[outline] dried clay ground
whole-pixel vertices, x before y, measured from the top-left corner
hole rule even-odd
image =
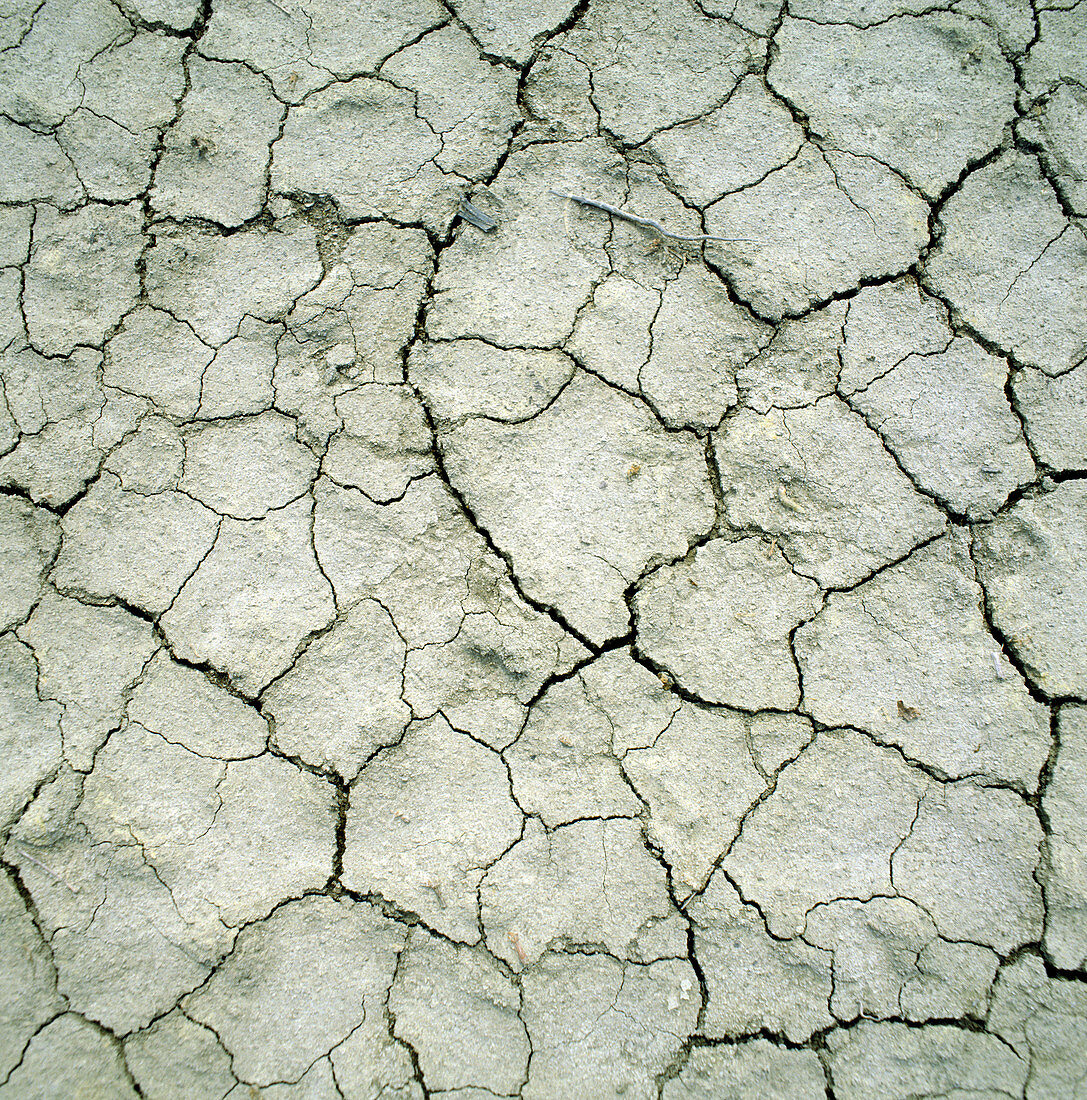
[[[543,0],[6,0],[0,27],[0,1100],[607,1100],[990,1100],[1087,1098],[1087,0]],[[656,223],[684,241],[567,197],[574,194]]]

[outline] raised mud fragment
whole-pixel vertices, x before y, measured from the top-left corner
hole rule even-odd
[[[756,907],[744,903],[728,878],[718,871],[703,894],[688,908],[694,927],[695,950],[706,976],[708,999],[701,1030],[712,1037],[733,1037],[767,1031],[784,1035],[792,1042],[804,1042],[816,1031],[832,1025],[827,1003],[832,991],[832,955],[800,940],[779,940],[769,935]]]
[[[968,340],[955,338],[943,353],[908,356],[867,386],[851,394],[848,401],[880,435],[890,451],[921,488],[958,513],[973,519],[985,519],[1000,507],[1012,491],[1033,481],[1036,471],[1019,422],[1006,399],[1007,363]]]
[[[843,152],[823,152],[809,144],[791,161],[753,186],[726,195],[706,209],[707,232],[721,236],[753,238],[748,242],[708,245],[709,260],[726,274],[740,299],[749,304],[758,316],[775,321],[784,316],[794,316],[869,278],[900,273],[914,263],[928,238],[928,207],[896,174],[874,161]]]
[[[232,228],[256,216],[264,206],[269,145],[277,138],[285,108],[277,102],[266,81],[243,66],[224,64],[194,56],[188,62],[189,87],[184,97],[182,117],[167,131],[150,196],[151,204],[160,213],[177,219],[200,218]]]
[[[721,703],[747,710],[795,708],[800,695],[789,639],[791,630],[817,613],[822,599],[816,583],[793,572],[777,547],[754,537],[732,542],[716,539],[696,549],[691,559],[652,573],[634,599],[639,647],[652,661],[664,667],[684,687],[708,702]]]
[[[1087,695],[1087,621],[1079,612],[1087,600],[1087,485],[1070,481],[1041,496],[1025,497],[977,533],[973,553],[990,604],[993,621],[1020,659],[1028,676],[1047,696]]]
[[[206,663],[229,676],[242,691],[254,696],[289,667],[306,638],[327,626],[336,615],[333,594],[314,557],[311,538],[313,502],[305,498],[255,521],[224,520],[218,539],[161,620],[161,626],[175,654],[195,663]]]
[[[1087,263],[1087,245],[1082,228],[1067,219],[1034,158],[1010,151],[974,173],[948,201],[940,215],[943,231],[938,246],[925,263],[926,281],[951,303],[965,323],[1025,365],[1035,366],[1052,375],[1064,373],[1087,356]]]
[[[37,692],[43,700],[54,700],[61,705],[60,725],[64,736],[64,757],[75,769],[90,770],[95,753],[121,721],[128,692],[139,677],[157,647],[150,624],[117,606],[93,606],[49,592],[45,595],[26,624],[19,629],[19,638],[32,648],[37,670]]]
[[[519,1016],[522,998],[518,989],[495,961],[479,950],[451,944],[416,927],[411,933],[389,996],[389,1011],[396,1020],[392,1033],[408,1042],[418,1054],[425,1084],[433,1090],[475,1090],[501,1095],[516,1093],[525,1080],[530,1048],[525,1026]]]
[[[136,262],[144,244],[141,234],[142,216],[137,203],[124,206],[90,204],[68,215],[44,204],[37,211],[24,293],[24,306],[30,342],[45,355],[67,355],[79,344],[98,345],[136,300],[140,288]]]
[[[171,606],[181,588],[211,548],[219,528],[219,517],[187,495],[170,491],[148,496],[123,490],[116,475],[104,474],[88,494],[67,512],[62,520],[63,544],[52,579],[61,591],[103,599],[116,598],[155,614]]]
[[[741,530],[759,529],[776,539],[795,570],[826,587],[847,587],[855,584],[943,529],[946,521],[938,509],[916,491],[871,430],[832,395],[808,407],[758,415],[744,410],[727,420],[715,436],[715,451],[729,523]]]
[[[0,629],[7,629],[25,620],[41,593],[44,577],[54,559],[60,544],[59,524],[51,513],[14,498],[4,497],[0,499],[0,573],[5,579],[0,594]]]
[[[543,1100],[555,1095],[620,1095],[631,1100],[648,1100],[657,1095],[656,1079],[678,1053],[694,1029],[700,1004],[697,976],[688,961],[672,959],[641,965],[620,962],[606,955],[548,954],[522,978],[524,1005],[522,1011],[534,1052],[529,1069],[529,1078],[521,1093],[527,1100]]]
[[[1046,858],[1040,873],[1046,904],[1046,927],[1043,944],[1048,955],[1062,970],[1087,970],[1087,871],[1082,856],[1087,839],[1087,815],[1080,794],[1087,776],[1087,707],[1069,704],[1059,709],[1057,728],[1060,745],[1050,781],[1042,803],[1049,824],[1045,848]]]
[[[1080,1087],[1087,1064],[1084,1054],[1084,1039],[1087,1035],[1087,998],[1082,982],[1048,977],[1040,958],[1027,953],[1001,971],[994,993],[987,1028],[1008,1043],[1030,1069],[1024,1096],[1029,1100],[1056,1100],[1061,1096],[1072,1094]]]
[[[955,534],[935,541],[849,593],[832,594],[820,615],[796,631],[795,647],[803,678],[805,710],[822,723],[855,725],[884,742],[899,745],[906,754],[954,778],[980,774],[1033,791],[1050,748],[1048,711],[1029,696],[1026,684],[989,631],[983,616],[983,592],[976,581],[963,536]]]
[[[640,143],[661,128],[701,115],[724,99],[746,71],[761,64],[767,42],[730,21],[713,19],[692,11],[676,0],[664,0],[652,12],[629,0],[608,0],[594,7],[561,41],[562,47],[594,71],[594,96],[604,127],[628,143]]]
[[[642,960],[684,955],[687,927],[669,899],[664,868],[645,846],[639,822],[625,819],[593,819],[561,826],[548,833],[537,820],[529,818],[522,838],[488,871],[480,887],[482,920],[488,948],[517,972],[534,965],[545,952],[603,944],[611,956]]]
[[[56,990],[56,973],[46,945],[10,875],[5,872],[0,878],[0,962],[7,976],[0,999],[0,1070],[6,1075],[18,1064],[28,1042],[48,1019],[61,1011],[65,1005]]]
[[[684,427],[700,430],[716,427],[737,400],[736,373],[767,343],[770,330],[752,319],[748,312],[732,302],[721,282],[708,269],[690,264],[666,287],[651,328],[652,351],[637,375],[642,394],[670,427]]]
[[[343,885],[362,894],[378,894],[399,907],[419,914],[431,929],[462,942],[475,943],[480,940],[476,891],[487,867],[501,856],[521,834],[523,817],[509,794],[508,774],[500,756],[450,727],[442,717],[411,726],[398,744],[381,752],[369,763],[352,786],[347,821]]]
[[[556,608],[576,627],[596,642],[625,633],[630,618],[623,600],[624,591],[652,561],[686,554],[690,541],[704,533],[713,522],[712,496],[700,442],[692,436],[665,433],[642,405],[583,374],[575,379],[549,409],[522,425],[508,426],[477,419],[439,439],[448,472],[483,525],[511,557],[515,572],[528,594]],[[610,431],[586,431],[586,425],[611,423]]]
[[[941,1023],[916,1030],[901,1023],[864,1021],[855,1029],[837,1031],[828,1036],[830,1077],[835,1095],[847,1100],[858,1100],[869,1095],[872,1081],[880,1081],[881,1096],[902,1100],[922,1095],[961,1095],[1022,1096],[1029,1066],[996,1037]]]
[[[823,1100],[826,1093],[826,1082],[821,1064],[813,1051],[784,1049],[763,1039],[756,1039],[749,1042],[693,1049],[679,1075],[665,1083],[662,1093],[663,1100],[710,1100],[723,1095],[732,1095],[741,1100]]]
[[[790,937],[803,934],[806,915],[813,905],[843,897],[867,899],[879,894],[894,894],[889,857],[910,833],[920,797],[932,783],[925,775],[909,767],[896,751],[875,746],[866,737],[849,730],[819,732],[811,745],[778,776],[775,792],[752,811],[721,866],[746,900],[758,905],[773,936]]]
[[[231,1057],[234,1073],[244,1081],[261,1086],[284,1080],[297,1080],[315,1060],[335,1048],[372,1016],[380,1020],[383,1006],[407,932],[367,904],[316,896],[292,901],[278,909],[269,920],[244,930],[234,953],[208,984],[182,1002],[186,1015],[213,1028]],[[308,1010],[298,1012],[300,996]]]
[[[778,50],[767,75],[771,87],[806,114],[814,131],[833,147],[872,158],[900,171],[930,199],[938,196],[968,165],[999,144],[1003,128],[1014,118],[1015,73],[1000,52],[996,35],[980,22],[945,13],[931,13],[923,19],[894,19],[862,30],[851,18],[836,26],[787,18],[775,40]],[[885,94],[888,87],[896,89],[893,97]],[[971,63],[961,62],[967,52]]]
[[[122,1100],[136,1100],[139,1095],[134,1089],[119,1045],[113,1037],[74,1013],[65,1013],[52,1021],[32,1038],[20,1063],[0,1088],[0,1096],[8,1100],[45,1100],[52,1096],[79,1096],[87,1094],[85,1086],[89,1083],[94,1091]]]
[[[287,673],[268,688],[262,698],[262,711],[275,721],[274,744],[289,756],[296,756],[321,769],[331,768],[350,781],[377,750],[400,739],[413,714],[402,698],[405,647],[386,610],[373,600],[362,600],[330,632],[316,639]]]
[[[1035,813],[1014,792],[962,782],[935,786],[923,795],[911,833],[891,857],[892,877],[897,891],[921,905],[932,917],[943,937],[988,945],[1003,955],[1019,946],[1040,938],[1043,913],[1041,891],[1034,877],[1039,866],[1042,831]]]

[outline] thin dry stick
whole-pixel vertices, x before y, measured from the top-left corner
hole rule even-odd
[[[690,235],[681,235],[668,230],[655,220],[629,213],[606,203],[585,197],[573,195],[552,189],[552,194],[588,207],[602,211],[634,224],[651,230],[668,239],[689,243],[699,243],[707,241],[728,242],[755,241],[751,238],[728,238],[706,234]]]

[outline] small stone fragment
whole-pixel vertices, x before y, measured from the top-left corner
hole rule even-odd
[[[17,498],[0,496],[0,574],[4,579],[0,592],[0,630],[5,630],[25,620],[40,595],[45,575],[54,560],[60,544],[59,523],[54,515]]]
[[[864,389],[854,392],[849,400],[878,431],[892,453],[924,489],[971,519],[986,518],[999,508],[1012,490],[1035,479],[1035,466],[1022,436],[1022,429],[1005,396],[1007,364],[966,339],[957,338],[941,353],[909,356]]]
[[[907,1100],[919,1096],[984,1096],[999,1097],[1023,1095],[1029,1066],[995,1037],[948,1025],[931,1025],[916,1030],[901,1023],[862,1021],[856,1028],[836,1030],[828,1035],[830,1078],[835,1096],[842,1100],[868,1100],[874,1082],[879,1082],[880,1095],[888,1100]]]
[[[1046,919],[1043,943],[1048,957],[1063,970],[1087,970],[1087,871],[1082,853],[1087,849],[1087,816],[1081,796],[1087,782],[1087,707],[1067,703],[1058,710],[1058,753],[1042,802],[1047,820],[1046,859],[1041,873],[1046,905]]]
[[[623,599],[624,589],[655,558],[686,553],[690,541],[711,524],[713,512],[706,468],[696,438],[664,433],[643,406],[590,377],[578,376],[548,410],[523,425],[507,426],[474,419],[440,440],[450,477],[495,540],[511,554],[516,572],[526,592],[558,608],[575,626],[597,642],[625,631],[630,617]],[[586,423],[609,421],[608,433],[586,432]],[[627,476],[633,464],[638,466],[637,476]]]
[[[284,676],[273,683],[262,697],[262,710],[275,721],[275,745],[289,756],[296,756],[319,769],[332,768],[350,782],[376,751],[399,740],[413,715],[402,697],[405,648],[386,610],[374,600],[363,600],[329,633],[317,638]]]
[[[55,1097],[83,1098],[95,1095],[109,1096],[111,1100],[137,1100],[139,1094],[134,1090],[117,1040],[75,1014],[66,1013],[51,1022],[32,1038],[20,1063],[0,1087],[0,1096],[7,1100],[51,1100]]]
[[[215,514],[184,494],[167,491],[151,497],[123,490],[114,474],[105,474],[62,518],[63,543],[51,578],[61,591],[103,599],[116,597],[156,615],[172,605],[180,589],[207,554],[215,541],[220,522]]]
[[[790,937],[803,933],[805,916],[813,905],[843,897],[863,899],[894,892],[890,874],[890,857],[910,832],[920,798],[932,782],[922,773],[909,767],[896,751],[876,746],[861,734],[848,730],[819,731],[811,745],[778,776],[775,791],[746,817],[742,832],[720,865],[747,899],[758,905],[773,936]]]
[[[139,203],[111,206],[92,203],[73,213],[62,213],[48,205],[39,206],[34,225],[31,254],[25,277],[24,308],[30,340],[38,351],[51,356],[69,354],[77,344],[98,345],[135,302],[140,290],[136,262],[143,248],[142,215]]]
[[[893,884],[902,895],[918,902],[935,921],[943,938],[987,944],[1002,955],[1041,937],[1043,906],[1040,888],[1033,877],[1040,860],[1039,846],[1044,836],[1036,815],[1014,792],[997,788],[985,788],[964,781],[931,787],[923,796],[911,832],[891,857]]]
[[[457,1090],[477,1088],[495,1094],[515,1094],[524,1082],[530,1050],[524,1023],[519,1018],[521,1003],[519,991],[494,960],[479,950],[450,944],[417,927],[411,932],[389,996],[389,1010],[395,1020],[394,1035],[407,1041],[418,1055],[424,1081],[429,1090]]]
[[[981,774],[1034,791],[1050,748],[1048,709],[1032,700],[1019,673],[1006,662],[983,617],[982,596],[963,536],[953,535],[935,541],[851,592],[832,594],[821,613],[798,630],[793,643],[803,677],[805,710],[827,725],[847,724],[866,730],[881,741],[899,745],[909,755],[955,778]]]
[[[621,962],[606,955],[548,954],[522,977],[524,1004],[522,1013],[532,1045],[529,1078],[521,1093],[525,1100],[549,1100],[556,1096],[621,1096],[626,1100],[650,1100],[657,1095],[657,1080],[694,1031],[700,1005],[698,977],[686,959],[669,959],[642,965]]]
[[[604,248],[609,226],[606,217],[577,224],[577,247],[572,248],[564,223],[566,202],[549,193],[550,189],[578,193],[579,181],[592,176],[614,177],[624,163],[598,138],[571,145],[535,144],[512,153],[488,190],[503,212],[501,233],[462,232],[442,253],[426,318],[428,336],[433,340],[480,338],[504,347],[554,347],[572,332],[579,306],[588,299],[593,286],[604,278],[611,266]]]
[[[1023,662],[1027,675],[1049,696],[1087,696],[1087,619],[1080,612],[1087,603],[1087,485],[1071,480],[1040,496],[1023,498],[976,533],[973,555],[988,599],[994,624]]]
[[[752,710],[771,708],[793,710],[799,699],[799,688],[789,642],[790,631],[816,613],[822,600],[815,583],[794,573],[779,550],[755,537],[732,542],[717,538],[696,549],[692,559],[653,572],[634,598],[639,644],[650,659],[666,667],[682,685],[706,701]]]
[[[687,910],[693,924],[695,951],[706,977],[708,997],[702,1028],[708,1036],[731,1038],[764,1030],[785,1034],[791,1042],[802,1042],[832,1022],[827,1006],[833,988],[832,955],[798,939],[781,940],[770,937],[756,907],[744,903],[730,881],[718,871],[705,891]]]
[[[243,692],[255,696],[273,679],[288,668],[306,637],[330,624],[336,612],[331,587],[315,562],[312,543],[312,500],[303,499],[252,521],[224,520],[216,542],[160,621],[162,628],[175,653],[186,660],[209,664],[227,674]]]
[[[314,1061],[341,1042],[373,1012],[379,1017],[407,932],[367,904],[312,896],[286,903],[267,920],[243,930],[233,953],[206,985],[181,1003],[186,1014],[214,1029],[232,1059],[233,1070],[241,1079],[263,1086],[278,1081],[298,1079]]]
[[[814,1051],[782,1048],[764,1039],[756,1039],[746,1043],[694,1048],[678,1076],[666,1082],[661,1095],[663,1100],[713,1100],[725,1096],[740,1100],[825,1100],[826,1082],[822,1067]]]
[[[267,723],[251,706],[217,685],[204,672],[176,663],[165,650],[160,650],[145,668],[139,682],[134,689],[127,710],[128,719],[161,736],[170,743],[183,746],[191,752],[224,760],[257,756],[265,749],[268,736]]]
[[[179,489],[219,513],[238,519],[257,519],[296,500],[309,489],[317,473],[318,461],[311,451],[296,440],[296,423],[292,420],[273,411],[252,418],[234,419],[201,427],[184,438],[185,461]]]
[[[946,521],[938,509],[916,491],[872,431],[833,396],[807,407],[758,415],[745,410],[726,420],[714,438],[728,521],[739,530],[759,529],[778,541],[797,573],[813,577],[822,587],[850,587],[943,529]]]
[[[378,893],[400,907],[416,912],[436,931],[463,942],[478,943],[477,889],[487,867],[507,850],[522,830],[522,815],[510,797],[508,774],[499,756],[451,727],[438,717],[410,726],[400,743],[381,752],[367,765],[352,786],[347,820],[342,882],[359,893]]]

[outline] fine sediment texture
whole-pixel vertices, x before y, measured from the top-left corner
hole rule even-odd
[[[495,1100],[858,1100],[931,1096],[1066,1100],[1087,1074],[1087,0],[697,0],[553,0],[537,6],[464,0],[12,0],[0,21],[0,1100]]]

